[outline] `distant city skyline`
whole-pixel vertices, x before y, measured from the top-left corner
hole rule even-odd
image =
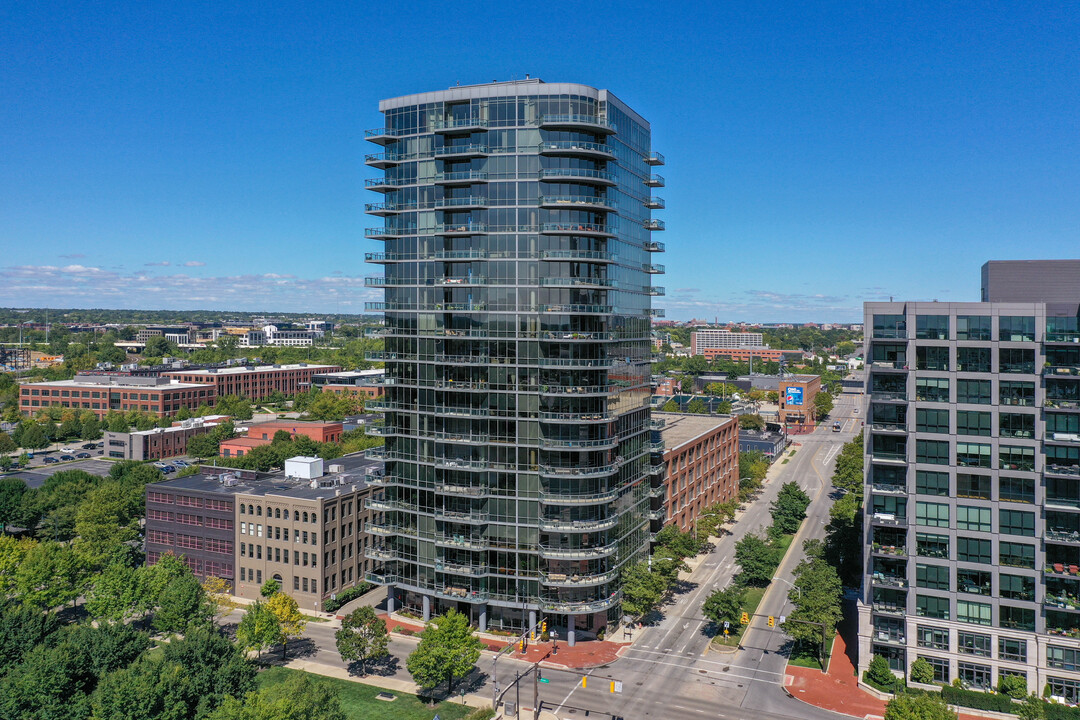
[[[0,193],[0,307],[198,308],[261,312],[358,313],[381,292],[363,288],[363,253],[381,248],[363,237],[365,219],[363,180],[378,173],[363,166],[363,129],[379,124],[377,99],[461,84],[532,77],[619,89],[620,98],[652,120],[653,148],[665,154],[666,296],[657,301],[671,319],[699,318],[759,322],[859,322],[862,302],[895,298],[977,301],[977,268],[988,259],[1075,257],[1080,223],[1080,118],[1074,111],[1079,92],[1080,8],[1068,5],[1029,7],[775,3],[755,8],[705,4],[656,13],[653,3],[591,5],[587,43],[552,43],[534,31],[536,19],[513,5],[418,3],[411,7],[409,25],[390,22],[391,10],[348,4],[281,9],[254,3],[116,12],[104,6],[15,6],[5,15],[0,136],[5,137]],[[496,28],[482,52],[460,52],[463,16]],[[546,5],[553,18],[580,11],[581,5]],[[386,48],[408,46],[389,63]]]

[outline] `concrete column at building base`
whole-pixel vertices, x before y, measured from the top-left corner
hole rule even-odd
[[[567,646],[574,647],[576,643],[575,620],[575,616],[571,615],[567,615]]]
[[[528,631],[532,631],[533,628],[535,628],[537,621],[537,614],[535,610],[530,610],[528,616],[528,628],[525,629]]]
[[[486,604],[479,606],[478,627],[479,632],[487,632],[487,621],[488,609]]]
[[[387,613],[394,613],[396,609],[395,589],[393,585],[387,585]]]
[[[431,613],[431,600],[430,596],[424,595],[422,598],[422,613],[423,621],[426,622],[430,621]]]

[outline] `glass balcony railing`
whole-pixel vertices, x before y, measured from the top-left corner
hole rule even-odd
[[[572,195],[559,195],[557,196],[543,196],[539,198],[538,205],[542,207],[567,210],[594,210],[611,211],[615,209],[615,204],[613,200],[603,197]]]
[[[489,150],[487,145],[481,144],[467,144],[465,145],[455,145],[436,147],[433,154],[437,157],[458,156],[480,156],[488,154]]]
[[[486,538],[481,536],[458,534],[436,534],[434,537],[434,542],[437,547],[442,547],[461,548],[469,550],[485,550],[492,546]]]
[[[477,118],[454,118],[443,120],[435,120],[431,122],[431,129],[436,132],[447,132],[462,131],[473,128],[482,129],[488,127],[488,121]]]
[[[872,484],[872,488],[875,493],[907,495],[907,489],[906,485],[880,482],[876,482]]]
[[[435,565],[435,571],[458,575],[479,576],[486,574],[486,567],[484,566],[448,562],[436,560]]]
[[[549,261],[564,261],[583,262],[606,263],[615,262],[617,259],[617,255],[613,253],[607,252],[583,250],[543,250],[541,253],[541,259]]]
[[[880,573],[873,573],[871,577],[872,584],[878,586],[905,588],[909,585],[906,578],[899,576]]]
[[[540,312],[580,314],[611,314],[614,310],[613,306],[603,305],[577,304],[569,304],[565,305],[541,305],[537,307]]]
[[[644,291],[646,295],[654,297],[666,296],[666,288],[661,286],[656,286],[647,288]]]
[[[1047,329],[1045,336],[1045,342],[1062,343],[1080,343],[1080,331],[1059,331]]]
[[[653,151],[645,159],[646,164],[652,166],[661,166],[665,164],[665,158],[661,153]]]
[[[582,141],[546,141],[539,144],[537,148],[540,154],[588,156],[602,156],[606,158],[614,158],[614,149],[601,143]]]
[[[1080,544],[1080,531],[1067,529],[1055,529],[1047,528],[1044,532],[1044,539],[1047,541],[1072,544]]]
[[[615,234],[615,230],[614,226],[602,224],[575,222],[577,223],[543,223],[540,227],[540,232],[544,234],[589,235],[604,235],[611,236]]]
[[[456,235],[487,234],[487,226],[482,223],[460,223],[462,224],[442,225],[436,225],[432,230],[433,233],[439,235]]]
[[[564,478],[568,477],[577,478],[590,478],[605,477],[611,475],[618,467],[618,465],[612,464],[603,466],[591,467],[560,467],[540,465],[539,470],[541,477],[554,478]]]
[[[665,243],[657,241],[647,241],[643,244],[643,248],[648,252],[666,252],[666,247]]]
[[[540,127],[586,127],[594,131],[615,133],[616,129],[614,124],[593,115],[573,114],[550,114],[540,116],[535,123]]]
[[[608,557],[614,554],[617,550],[617,544],[613,543],[609,545],[583,548],[562,547],[538,545],[540,558],[557,560],[562,559],[590,559]]]
[[[569,505],[600,504],[612,502],[620,496],[620,489],[612,489],[602,492],[578,494],[551,493],[542,490],[540,494],[540,505]]]
[[[434,205],[435,209],[450,208],[476,208],[487,207],[488,203],[487,198],[479,196],[469,196],[467,197],[446,197],[435,200]]]
[[[619,285],[615,280],[607,278],[581,277],[541,277],[538,284],[542,287],[571,287],[594,288],[615,288]]]
[[[614,581],[618,574],[613,571],[592,574],[574,572],[570,573],[541,572],[540,576],[542,584],[550,586],[564,587],[587,586],[605,584]]]
[[[539,526],[541,530],[556,532],[566,532],[577,533],[608,530],[617,526],[619,518],[617,514],[606,518],[586,520],[567,520],[544,518],[539,519]]]
[[[872,544],[872,553],[879,554],[903,557],[907,555],[906,547],[902,545],[893,545],[876,542]]]
[[[880,462],[906,462],[906,451],[896,451],[872,450],[871,455],[872,460]]]
[[[601,184],[615,185],[617,181],[615,173],[603,170],[583,168],[542,168],[539,172],[539,179],[548,181],[552,180],[563,181],[594,181]]]
[[[645,185],[649,187],[665,187],[665,180],[663,176],[657,175],[655,174],[648,177],[644,182]]]
[[[437,173],[431,178],[433,182],[439,184],[470,184],[476,182],[487,182],[487,172],[481,171],[467,170],[469,171],[461,171]]]
[[[1047,463],[1044,467],[1044,474],[1071,477],[1080,476],[1080,465],[1068,465]]]
[[[618,438],[613,438],[582,440],[572,439],[550,438],[541,437],[540,442],[541,449],[600,449],[616,447],[619,443]]]
[[[615,592],[608,598],[601,600],[574,602],[567,602],[542,600],[541,605],[545,611],[556,612],[591,613],[603,611],[616,606],[621,601],[621,592]]]
[[[655,231],[664,231],[666,228],[664,221],[656,219],[651,219],[644,221],[643,225],[646,230]]]
[[[1044,367],[1043,374],[1047,376],[1058,376],[1073,377],[1080,376],[1080,366],[1068,365],[1049,365]]]
[[[906,390],[897,391],[871,390],[871,399],[879,401],[907,401],[907,395]]]
[[[642,269],[645,273],[650,274],[664,274],[666,270],[665,266],[660,264],[643,264]]]
[[[659,197],[650,197],[645,200],[643,204],[647,209],[663,209],[666,207],[666,203],[664,199]]]

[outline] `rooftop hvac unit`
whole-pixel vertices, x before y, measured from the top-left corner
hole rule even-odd
[[[329,474],[344,473],[345,469],[344,465],[340,464],[331,464],[328,469]]]

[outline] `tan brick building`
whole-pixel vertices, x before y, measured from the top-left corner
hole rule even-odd
[[[162,375],[186,383],[196,383],[213,385],[217,396],[235,395],[256,399],[264,398],[276,392],[291,396],[310,389],[314,375],[340,371],[341,366],[298,363],[296,364],[248,366],[164,372]]]
[[[738,497],[738,423],[736,417],[728,416],[654,412],[653,419],[665,423],[660,431],[664,449],[666,522],[675,524],[685,532],[693,529],[697,515],[707,506]]]
[[[120,411],[137,410],[161,416],[174,416],[183,406],[194,411],[202,404],[213,405],[217,399],[214,387],[166,378],[96,374],[78,374],[71,380],[42,382],[25,384],[20,387],[20,411],[32,416],[42,409],[53,406],[92,411],[100,418],[111,410]]]

